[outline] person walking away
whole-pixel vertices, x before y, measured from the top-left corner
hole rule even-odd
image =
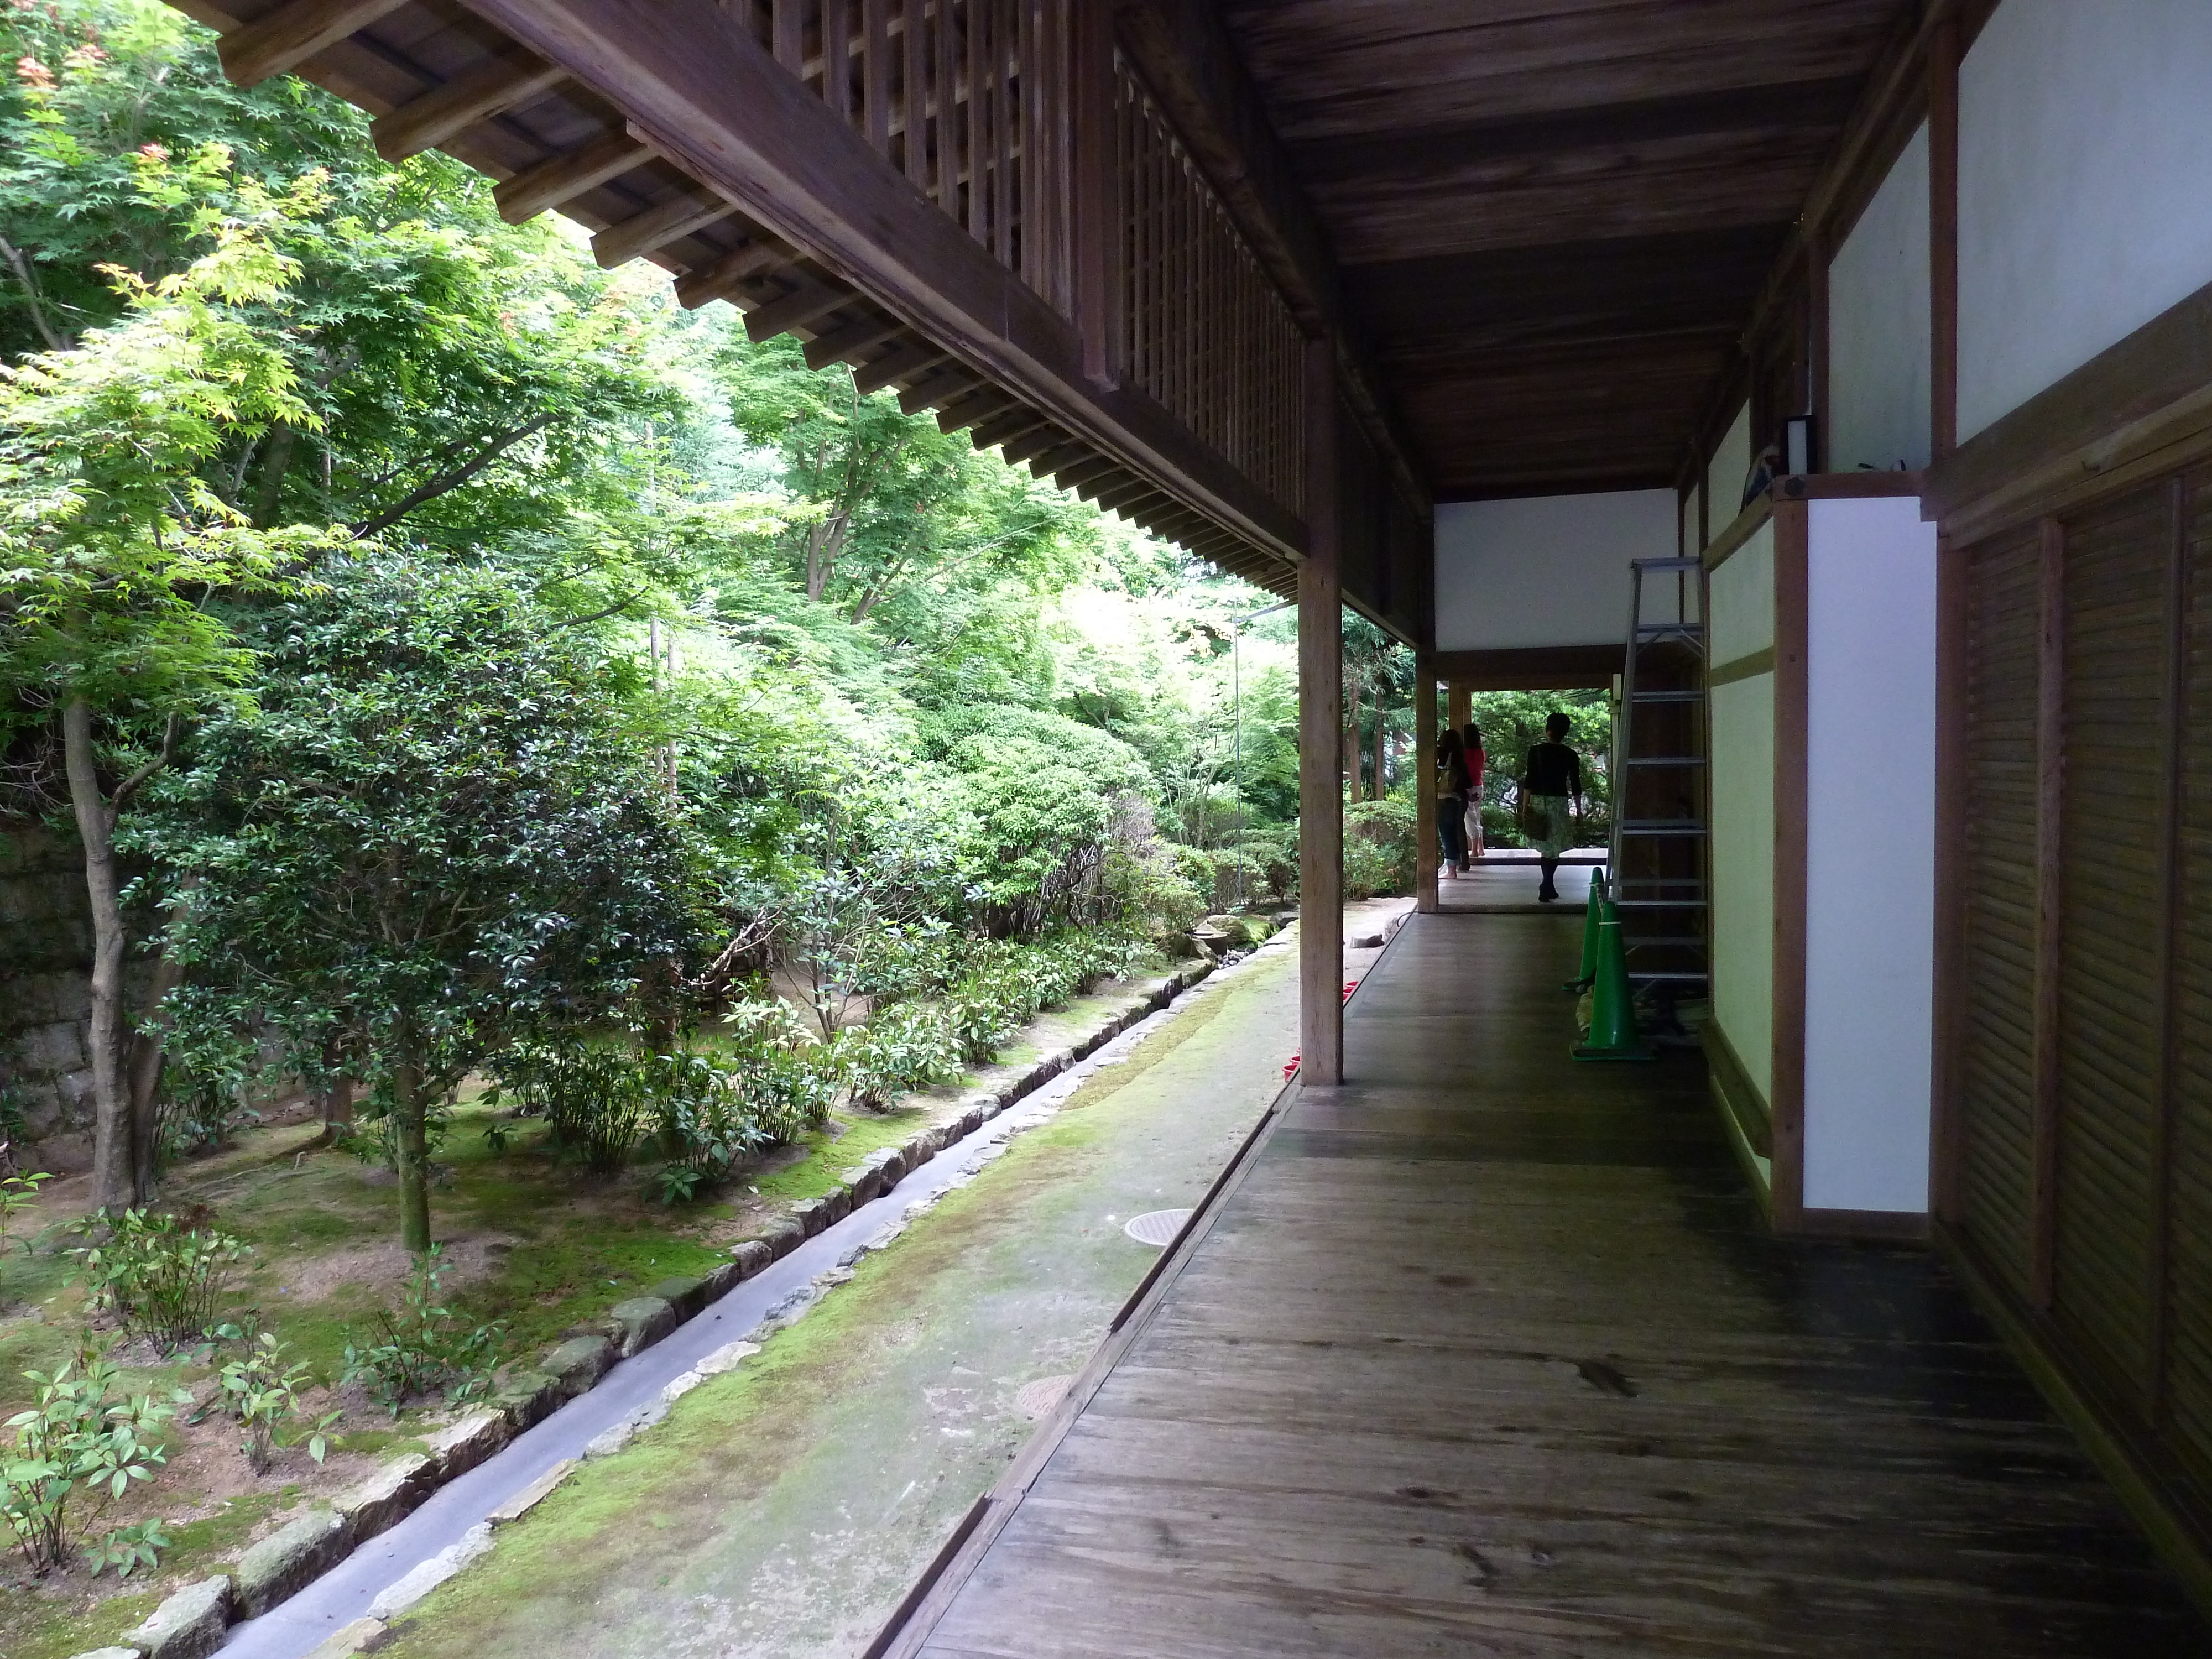
[[[1463,817],[1468,786],[1468,770],[1460,733],[1448,727],[1439,736],[1435,759],[1436,817],[1441,850],[1440,875],[1455,880],[1463,856]]]
[[[1486,761],[1486,755],[1479,726],[1470,721],[1462,730],[1462,753],[1469,780],[1464,817],[1465,838],[1463,844],[1462,870],[1471,872],[1472,862],[1484,857],[1481,814]]]
[[[1575,818],[1583,810],[1583,787],[1578,753],[1564,741],[1571,729],[1569,716],[1555,711],[1546,720],[1547,738],[1527,751],[1520,791],[1520,811],[1523,836],[1539,849],[1541,873],[1539,902],[1554,902],[1559,897],[1554,878],[1560,856],[1575,837]]]

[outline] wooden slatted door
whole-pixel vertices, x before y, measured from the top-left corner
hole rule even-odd
[[[2184,506],[2185,590],[2181,639],[2185,669],[2181,704],[2172,1038],[2166,1180],[2167,1301],[2163,1325],[2162,1416],[2187,1463],[2212,1477],[2212,471],[2199,471],[2188,478]]]
[[[2212,471],[2154,480],[2057,518],[2014,528],[1965,550],[1964,811],[1954,1097],[1956,1166],[1944,1182],[1947,1231],[2076,1395],[2113,1427],[2146,1484],[2200,1535],[2212,1540]]]
[[[1972,550],[1967,556],[1966,793],[1968,799],[1961,886],[1965,905],[1960,1077],[1965,1109],[1960,1223],[1993,1273],[2016,1297],[2029,1297],[2034,1152],[2034,1022],[2038,807],[2037,743],[2039,539],[2033,527]]]
[[[2142,1401],[2152,1394],[2155,1279],[2154,1158],[2162,1074],[2166,878],[2170,598],[2173,539],[2168,489],[2160,487],[2132,494],[2063,523],[2063,768],[2059,852],[2054,1182],[2047,1230],[2051,1304],[2057,1320],[2119,1392]]]

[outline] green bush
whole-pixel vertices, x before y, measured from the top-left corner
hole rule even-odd
[[[362,1383],[395,1418],[407,1403],[442,1388],[447,1402],[457,1405],[488,1394],[505,1334],[504,1321],[469,1328],[438,1299],[438,1285],[445,1268],[441,1245],[434,1244],[413,1260],[398,1313],[379,1310],[372,1331],[364,1337],[348,1336],[341,1384]]]
[[[33,1370],[22,1373],[36,1388],[36,1405],[9,1420],[15,1433],[13,1450],[0,1461],[0,1507],[30,1571],[39,1577],[66,1564],[112,1502],[167,1458],[152,1432],[174,1413],[174,1405],[121,1392],[118,1369],[105,1357],[82,1352],[51,1376]],[[95,1550],[94,1570],[112,1564],[124,1577],[137,1565],[150,1565],[167,1540],[155,1522],[110,1534]]]
[[[254,1474],[266,1473],[277,1431],[299,1415],[301,1393],[311,1383],[306,1364],[285,1360],[285,1344],[272,1333],[260,1329],[258,1314],[250,1313],[240,1321],[219,1326],[211,1334],[218,1343],[232,1345],[234,1356],[217,1370],[216,1394],[191,1420],[198,1422],[218,1409],[233,1419],[241,1428],[240,1448]],[[328,1449],[325,1432],[341,1413],[334,1411],[315,1423],[308,1438],[309,1455],[319,1465]]]
[[[846,1035],[841,1056],[850,1100],[854,1106],[879,1112],[900,1094],[956,1082],[961,1073],[961,1049],[951,1021],[942,1008],[904,1003],[878,1010],[865,1026]]]
[[[1345,897],[1351,899],[1366,898],[1378,894],[1410,892],[1414,879],[1416,810],[1413,801],[1402,796],[1352,804],[1346,808],[1343,858]]]
[[[81,1265],[77,1277],[88,1285],[94,1310],[116,1316],[127,1335],[148,1337],[167,1352],[174,1352],[200,1341],[211,1324],[233,1267],[251,1249],[243,1241],[215,1229],[185,1229],[176,1215],[132,1209],[116,1216],[103,1212],[76,1224],[78,1231],[88,1235],[106,1230],[103,1241],[70,1251]]]

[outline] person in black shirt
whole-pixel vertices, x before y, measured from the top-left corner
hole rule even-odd
[[[1469,786],[1469,776],[1460,734],[1448,726],[1439,736],[1436,757],[1437,828],[1441,845],[1440,878],[1455,879],[1464,859],[1462,817]]]
[[[1559,898],[1555,879],[1559,857],[1574,839],[1575,819],[1582,811],[1583,788],[1578,754],[1564,741],[1571,728],[1568,715],[1554,712],[1546,721],[1547,739],[1527,750],[1520,792],[1522,834],[1539,849],[1542,879],[1538,899],[1547,903]]]

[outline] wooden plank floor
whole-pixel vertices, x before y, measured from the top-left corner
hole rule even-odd
[[[2212,1643],[2100,1479],[1932,1257],[1911,1250],[1769,1240],[1716,1129],[1698,1060],[1602,1068],[1569,1061],[1570,1002],[1556,988],[1579,939],[1572,912],[1417,917],[1369,977],[1347,1019],[1348,1087],[1298,1097],[922,1648],[935,1659],[1451,1655],[1569,1656],[2183,1656],[2212,1652]]]

